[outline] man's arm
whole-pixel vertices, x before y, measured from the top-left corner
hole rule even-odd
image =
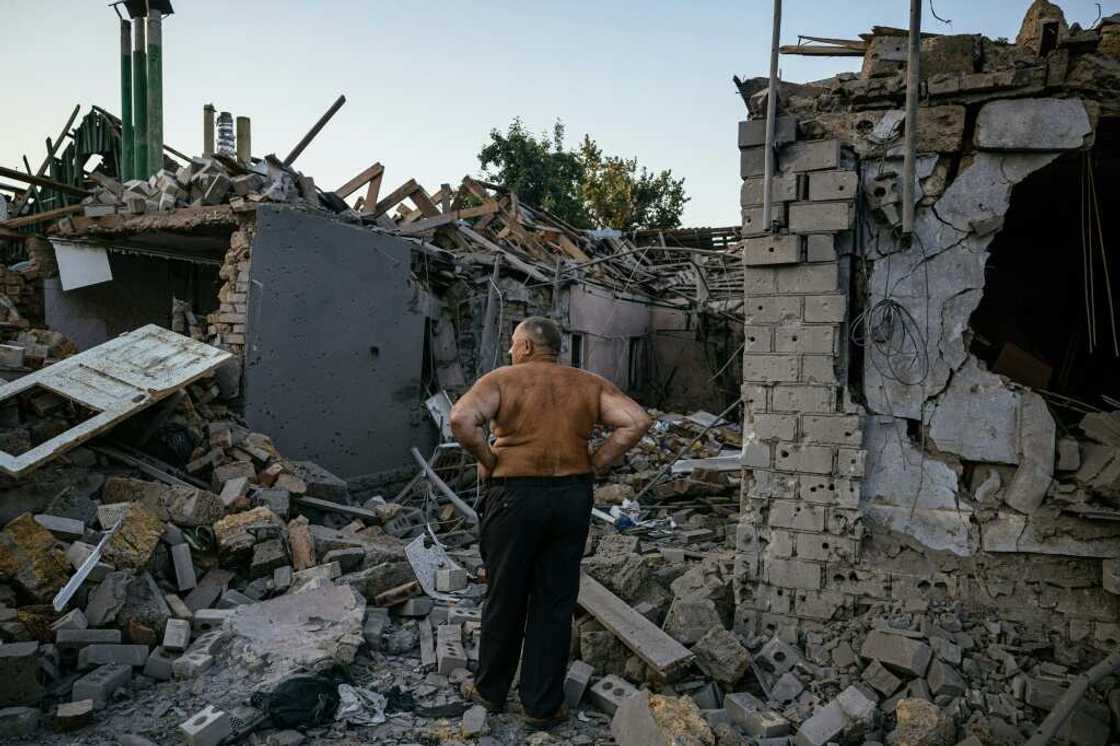
[[[652,425],[652,421],[641,405],[625,395],[614,384],[606,383],[600,395],[600,418],[603,424],[613,429],[609,437],[592,456],[592,466],[597,474],[602,474],[636,444],[637,444]]]
[[[473,387],[456,402],[451,411],[450,418],[451,430],[459,444],[475,457],[483,468],[483,478],[493,469],[498,461],[489,445],[484,428],[497,413],[500,403],[500,389],[492,373],[487,375],[478,380]]]

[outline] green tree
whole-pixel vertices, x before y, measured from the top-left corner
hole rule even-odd
[[[596,142],[586,135],[577,151],[564,150],[564,124],[558,119],[551,134],[532,135],[516,117],[504,133],[494,128],[479,157],[485,178],[515,191],[525,203],[537,206],[578,227],[612,228],[625,231],[640,228],[678,228],[685,203],[684,179],[673,179],[670,169],[654,173],[639,165],[636,158],[627,159],[604,154]]]

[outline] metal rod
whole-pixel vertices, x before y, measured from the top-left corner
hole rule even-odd
[[[145,18],[139,17],[132,20],[133,40],[133,59],[132,63],[133,81],[133,178],[146,180],[150,176],[148,158],[147,83],[146,34]]]
[[[775,131],[778,102],[778,69],[782,0],[774,0],[772,37],[766,119],[766,133],[764,157],[764,178],[763,189],[764,193],[763,220],[766,232],[772,232],[774,223],[772,216],[773,203],[772,194],[772,181],[775,168]]]
[[[905,129],[905,157],[903,173],[903,234],[908,237],[913,231],[915,207],[915,197],[916,155],[918,128],[917,122],[920,93],[921,16],[923,0],[911,0],[909,40],[908,70]]]
[[[151,174],[163,169],[163,125],[162,72],[162,13],[154,8],[149,11],[147,22],[147,85],[148,167]]]
[[[236,154],[239,161],[247,165],[251,163],[251,123],[249,117],[239,116],[236,119]]]
[[[283,161],[284,166],[291,166],[298,157],[329,121],[346,102],[345,95],[340,95],[338,98],[315,124],[308,133],[304,136]]]
[[[417,448],[412,447],[411,452],[414,458],[432,484],[445,495],[455,508],[472,524],[479,524],[479,519],[477,513],[451,490],[427,462]]]
[[[120,23],[121,39],[121,90],[122,142],[121,159],[118,170],[118,176],[122,183],[133,178],[134,158],[133,154],[132,91],[131,50],[132,52],[131,29],[129,21],[121,19]]]
[[[215,151],[215,119],[216,109],[213,105],[208,103],[204,106],[203,115],[203,131],[204,136],[203,155],[208,157],[213,155]]]
[[[1105,659],[1073,680],[1070,686],[1056,702],[1043,722],[1027,742],[1025,746],[1044,746],[1052,741],[1061,727],[1070,716],[1089,688],[1111,674],[1120,671],[1120,652],[1114,652]]]

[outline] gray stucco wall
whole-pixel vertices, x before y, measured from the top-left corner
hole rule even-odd
[[[257,229],[251,252],[248,328],[245,375],[245,416],[251,428],[270,434],[279,450],[291,459],[311,459],[346,478],[410,465],[409,447],[416,445],[426,452],[434,443],[434,430],[423,407],[420,389],[424,318],[409,278],[409,243],[322,217],[270,205],[257,210]]]

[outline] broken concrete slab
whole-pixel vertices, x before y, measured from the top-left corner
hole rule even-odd
[[[150,559],[164,532],[164,522],[140,503],[129,503],[121,518],[120,526],[105,547],[103,554],[104,561],[115,567],[138,569],[144,567]]]
[[[1020,460],[1019,437],[1019,419],[1020,399],[1018,393],[1011,390],[1000,377],[982,369],[976,358],[969,358],[951,379],[948,388],[937,400],[928,422],[930,439],[942,450],[972,461],[1017,464]]]
[[[889,668],[912,677],[923,677],[932,657],[932,650],[927,644],[901,635],[877,630],[873,630],[866,636],[859,654],[865,659],[878,661]]]
[[[103,485],[102,503],[106,505],[129,502],[139,502],[163,521],[184,527],[210,526],[225,515],[225,510],[218,496],[208,491],[192,487],[171,485],[112,475]]]
[[[71,566],[52,534],[36,522],[30,513],[24,513],[9,522],[0,533],[0,577],[14,582],[38,602],[48,602],[70,578]]]
[[[750,656],[746,649],[740,642],[736,635],[720,626],[711,628],[692,648],[692,652],[697,656],[697,664],[719,683],[730,686],[739,681],[750,667]]]
[[[983,106],[977,118],[975,140],[976,146],[982,150],[1027,151],[1057,151],[1083,148],[1091,143],[1092,127],[1085,105],[1078,99],[1039,98],[991,101]]]
[[[642,690],[623,701],[618,707],[611,721],[611,734],[620,746],[649,746],[653,744],[678,744],[682,746],[715,746],[715,737],[699,709],[693,701],[687,697],[675,699],[658,695],[650,695],[648,691]]]
[[[319,588],[292,595],[286,595],[255,604],[240,606],[232,610],[226,625],[233,635],[230,645],[230,656],[247,666],[265,666],[274,678],[299,667],[313,669],[322,664],[332,662],[350,664],[363,641],[362,632],[366,601],[348,585],[325,585]]]
[[[895,711],[897,719],[897,726],[894,735],[898,746],[952,746],[957,743],[955,723],[935,704],[924,699],[904,698],[898,702]]]

